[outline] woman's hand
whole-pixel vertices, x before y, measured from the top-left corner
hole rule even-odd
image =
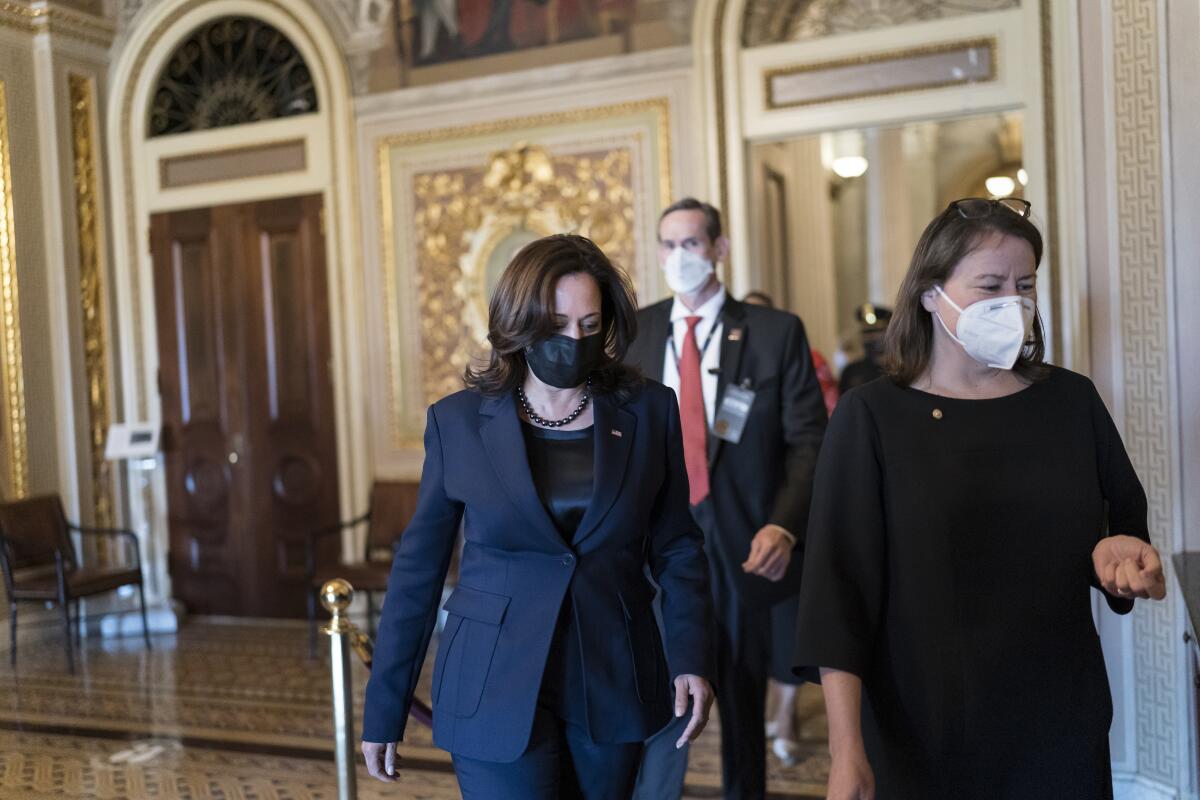
[[[1122,598],[1146,598],[1160,600],[1165,597],[1165,581],[1161,559],[1153,546],[1141,539],[1126,535],[1115,535],[1102,538],[1094,549],[1092,556],[1095,573],[1103,589],[1111,595]]]
[[[390,783],[397,781],[398,765],[397,747],[399,742],[378,743],[362,741],[362,749],[368,772],[371,776],[381,781]]]
[[[707,725],[710,709],[714,699],[714,693],[710,684],[706,679],[695,675],[683,674],[674,679],[675,697],[675,717],[681,717],[686,713],[689,695],[692,699],[693,710],[691,719],[676,745],[677,750],[695,740]]]
[[[833,756],[827,790],[827,800],[873,800],[875,796],[875,783],[873,773],[864,750],[860,747]]]
[[[828,800],[873,800],[875,796],[874,776],[867,757],[861,731],[861,711],[862,681],[858,675],[845,671],[822,667],[820,671],[822,688],[825,700],[830,750],[832,761],[827,791]]]

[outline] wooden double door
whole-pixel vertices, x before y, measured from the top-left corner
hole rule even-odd
[[[330,328],[321,196],[307,196],[154,215],[151,227],[170,533],[169,566],[174,594],[192,613],[275,617],[304,615],[306,531],[338,520],[338,485],[331,363]],[[326,537],[318,561],[336,562],[339,537]]]

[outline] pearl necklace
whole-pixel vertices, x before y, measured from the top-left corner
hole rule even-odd
[[[585,386],[584,394],[578,406],[567,416],[558,420],[546,420],[535,413],[521,385],[516,388],[517,397],[530,421],[537,425],[548,428],[559,428],[571,423],[582,414],[590,400],[591,379],[589,378]]]

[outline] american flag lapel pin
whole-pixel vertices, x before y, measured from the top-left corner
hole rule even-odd
[[[620,430],[616,429],[612,429],[611,432],[612,435],[618,438],[622,438],[623,436],[622,432]]]
[[[729,331],[728,337],[728,341],[735,342],[740,341],[742,337],[742,328],[734,328]]]

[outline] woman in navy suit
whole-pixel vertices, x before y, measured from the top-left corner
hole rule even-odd
[[[709,682],[709,589],[702,537],[690,516],[677,403],[672,392],[620,363],[636,331],[636,304],[627,280],[592,242],[580,236],[560,235],[537,240],[519,251],[498,282],[489,310],[490,359],[485,368],[466,371],[467,389],[435,402],[428,413],[418,509],[396,548],[365,704],[362,746],[370,774],[384,781],[395,780],[396,754],[435,621],[438,604],[460,521],[465,539],[458,585],[446,603],[447,622],[440,638],[433,679],[433,742],[450,752],[464,798],[628,798],[636,777],[643,742],[692,705],[691,720],[678,745],[694,739],[706,724],[713,695]],[[654,591],[646,577],[646,566],[661,590],[666,653],[651,607]]]

